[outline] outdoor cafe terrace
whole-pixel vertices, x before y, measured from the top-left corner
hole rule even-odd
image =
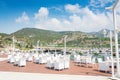
[[[61,74],[76,75],[83,75],[98,76],[106,76],[110,77],[111,75],[111,69],[110,67],[109,71],[105,72],[107,71],[99,71],[98,68],[98,63],[94,64],[96,65],[96,67],[92,67],[91,64],[85,65],[87,64],[84,64],[80,65],[75,63],[74,60],[70,60],[70,65],[68,69],[60,70],[54,70],[54,68],[51,68],[51,69],[46,66],[46,64],[35,64],[32,59],[32,61],[26,61],[26,65],[23,67],[19,67],[12,64],[14,63],[8,63],[8,60],[3,60],[5,61],[0,61],[0,71],[14,72],[18,72],[31,73],[37,73],[52,74]],[[9,56],[5,54],[1,54],[3,55],[0,55],[0,58],[6,58]]]

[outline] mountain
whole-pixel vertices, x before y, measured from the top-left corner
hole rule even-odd
[[[9,46],[11,43],[12,45],[12,39],[14,35],[14,40],[16,44],[17,47],[22,47],[20,48],[24,47],[31,48],[37,45],[37,44],[41,46],[52,46],[56,45],[60,47],[63,47],[64,45],[64,37],[67,36],[66,42],[68,47],[96,47],[105,46],[105,43],[109,44],[107,43],[109,42],[105,42],[104,37],[100,43],[100,41],[99,34],[102,33],[102,30],[98,32],[86,33],[79,31],[62,31],[58,32],[54,31],[46,30],[34,28],[24,28],[22,29],[17,31],[11,34],[7,35],[5,39],[3,41],[4,45]]]
[[[14,35],[17,39],[22,41],[27,40],[33,42],[31,41],[37,42],[38,40],[42,43],[44,44],[45,43],[61,43],[59,41],[63,39],[66,34],[68,37],[67,36],[68,40],[69,41],[74,40],[80,37],[80,36],[83,37],[86,35],[86,36],[90,36],[91,35],[78,31],[63,31],[59,32],[47,30],[45,30],[34,28],[24,28],[22,29],[17,31],[9,35],[13,36]]]
[[[3,37],[10,35],[5,33],[0,33],[0,38]]]
[[[10,35],[5,33],[0,33],[0,48],[3,48],[4,47],[3,44],[2,44],[5,39],[8,39],[6,38]]]
[[[87,34],[95,35],[97,37],[104,37],[104,33],[106,37],[109,37],[110,30],[107,29],[103,29],[97,32],[91,32]],[[113,32],[113,31],[112,30],[112,32]]]
[[[39,29],[33,28],[25,28],[23,29],[22,29],[16,32],[11,34],[11,35],[15,34],[13,35],[20,40],[28,39],[28,40],[36,42],[39,40],[39,41],[44,43],[45,42],[52,42],[54,40],[59,39],[62,35],[57,32],[53,31]]]
[[[95,37],[93,35],[78,31],[63,31],[59,32],[47,30],[38,29],[34,28],[24,28],[22,29],[17,31],[11,34],[10,35],[12,38],[13,34],[18,41],[26,42],[30,44],[30,43],[36,45],[38,40],[40,42],[39,45],[53,45],[57,44],[58,45],[62,45],[63,47],[64,40],[64,36],[67,35],[67,42],[70,46],[75,44],[79,45],[81,44],[77,44],[82,40],[85,38],[91,38]]]

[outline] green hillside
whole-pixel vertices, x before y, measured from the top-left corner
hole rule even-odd
[[[1,39],[1,44],[3,44],[3,46],[10,46],[12,43],[12,38],[14,35],[16,47],[19,48],[32,48],[36,46],[38,41],[39,41],[39,46],[52,46],[56,45],[58,47],[63,47],[64,45],[64,36],[67,35],[67,47],[90,47],[88,48],[97,47],[108,47],[109,43],[109,38],[100,37],[93,34],[81,32],[79,31],[63,31],[59,32],[47,30],[45,30],[34,28],[24,28],[22,29],[17,31],[11,34],[3,36],[5,37]]]
[[[5,44],[7,44],[9,41],[9,39],[7,38],[9,35],[5,33],[0,33],[0,48],[3,48]],[[10,42],[11,42],[11,41],[10,40]]]
[[[26,28],[22,29],[12,34],[11,35],[15,34],[13,35],[19,40],[26,41],[27,40],[31,42],[34,42],[32,41],[37,42],[38,40],[42,43],[45,43],[52,42],[57,39],[59,39],[62,35],[56,32],[52,31],[45,30],[33,28]]]

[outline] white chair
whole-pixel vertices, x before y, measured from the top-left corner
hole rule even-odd
[[[34,61],[32,62],[36,63],[39,63],[39,57],[34,57]]]
[[[54,69],[57,70],[63,70],[64,68],[64,61],[60,60],[61,61],[56,61],[54,64]]]
[[[64,57],[66,60],[70,60],[70,55],[64,55]]]
[[[20,57],[19,56],[15,56],[15,60],[14,65],[18,65],[19,63]]]
[[[90,65],[89,66],[93,68],[97,67],[96,62],[96,58],[95,57],[91,58],[93,57],[89,57],[86,59],[86,63]],[[88,65],[87,66],[88,68]]]
[[[45,57],[40,57],[39,59],[39,63],[42,64],[46,63],[47,61],[46,57],[44,56]]]
[[[8,60],[9,63],[12,56],[10,53],[7,58]]]
[[[68,60],[64,60],[64,68],[67,69],[70,67],[70,61]]]
[[[82,63],[86,64],[87,68],[88,66],[88,64],[92,64],[92,61],[91,56],[85,56],[84,62]]]
[[[52,60],[48,60],[50,61],[47,61],[47,65],[46,66],[51,69],[52,68],[54,67],[54,62]]]
[[[38,53],[35,53],[33,56],[34,59],[33,60],[34,63],[39,63],[39,57]]]
[[[79,63],[80,61],[80,55],[76,55],[75,57],[74,55],[74,62]]]
[[[10,63],[14,63],[15,61],[14,55],[12,55],[9,60]]]
[[[105,62],[99,62],[98,65],[98,70],[101,71],[105,71],[105,72],[109,71],[110,67],[109,69],[109,63]]]
[[[93,57],[92,60],[91,65],[92,63],[92,68],[95,68],[96,66],[96,58]]]
[[[18,66],[21,67],[22,66],[26,66],[26,59],[27,58],[24,57],[20,58]]]
[[[87,56],[81,56],[80,59],[80,63],[82,64],[86,64],[87,60]]]
[[[33,59],[34,58],[30,55],[27,59],[27,61],[32,61]]]
[[[87,56],[86,59],[85,63],[88,64],[92,63],[92,58]]]
[[[29,55],[30,54],[26,53],[25,54],[26,61],[28,59]]]

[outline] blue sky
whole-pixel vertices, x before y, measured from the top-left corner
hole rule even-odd
[[[98,31],[104,28],[113,29],[113,26],[111,25],[112,19],[112,12],[110,11],[106,11],[105,8],[107,6],[111,6],[114,2],[114,0],[0,0],[0,33],[11,33],[23,28],[29,27],[34,28],[44,29],[58,31],[80,31],[87,32]],[[118,20],[118,24],[119,26],[120,13],[119,11],[120,7],[118,4],[117,13]]]

